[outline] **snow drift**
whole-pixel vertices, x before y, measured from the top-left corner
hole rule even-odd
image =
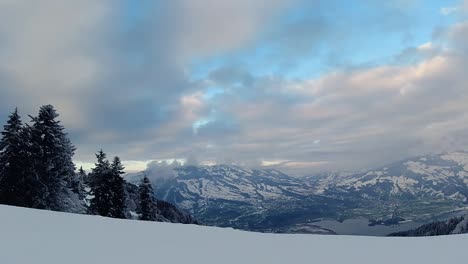
[[[219,228],[177,224],[121,220],[95,216],[79,215],[4,206],[0,205],[0,224],[0,262],[10,264],[64,264],[102,263],[117,264],[142,263],[233,263],[374,263],[390,264],[397,263],[455,263],[465,258],[468,235],[458,235],[439,237],[411,238],[391,238],[336,236],[270,234],[253,233]]]

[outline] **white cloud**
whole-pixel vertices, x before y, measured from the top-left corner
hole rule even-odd
[[[422,44],[416,48],[419,50],[422,51],[432,51],[434,48],[434,46],[432,42],[427,42],[423,44]]]
[[[463,13],[468,14],[468,2],[467,0],[463,0],[459,5],[455,6],[443,7],[440,9],[440,13],[446,16],[452,15],[458,13]]]
[[[457,7],[444,7],[440,9],[440,13],[446,16],[450,15],[458,11],[460,9]]]

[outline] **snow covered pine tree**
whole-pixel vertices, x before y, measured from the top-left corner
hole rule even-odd
[[[0,203],[5,204],[19,206],[28,206],[31,202],[30,193],[27,189],[28,186],[25,181],[27,175],[25,169],[28,168],[28,155],[27,151],[28,147],[28,138],[17,109],[16,109],[10,116],[1,134],[2,138],[0,140]]]
[[[90,209],[92,213],[104,216],[118,218],[125,218],[125,200],[124,181],[122,177],[124,167],[122,165],[118,157],[114,158],[112,165],[110,163],[106,158],[106,154],[101,150],[96,154],[97,162],[94,167],[89,178],[90,184],[94,197],[91,201]]]
[[[71,189],[72,183],[79,184],[74,172],[75,168],[72,159],[75,149],[63,131],[64,129],[56,119],[58,115],[52,105],[41,106],[38,117],[31,117],[33,125],[23,125],[17,109],[11,114],[2,134],[0,142],[0,203],[28,207],[73,212],[84,212],[84,208],[77,196]]]
[[[151,182],[147,176],[144,176],[139,186],[140,206],[140,220],[152,221],[156,221],[157,219],[157,215],[155,203],[154,194]]]
[[[82,167],[83,166],[81,166],[76,175],[77,176],[72,179],[71,184],[70,186],[73,192],[77,194],[78,194],[79,199],[81,200],[85,199],[86,195],[85,185],[85,180],[87,176],[86,173]]]
[[[111,165],[111,169],[112,175],[110,183],[111,185],[112,195],[111,199],[112,203],[111,211],[112,217],[121,218],[125,218],[125,203],[126,197],[125,186],[124,184],[125,182],[122,176],[124,173],[124,168],[119,157],[115,156]]]
[[[37,117],[32,117],[32,126],[28,126],[30,133],[30,149],[32,158],[31,163],[33,176],[37,179],[39,185],[35,187],[36,191],[36,195],[34,203],[32,207],[37,208],[57,210],[62,211],[68,209],[69,205],[63,203],[69,200],[64,197],[69,195],[69,188],[72,182],[76,180],[75,170],[75,166],[72,160],[74,154],[75,148],[67,137],[63,127],[57,119],[58,114],[52,105],[45,105],[40,108],[39,113]]]

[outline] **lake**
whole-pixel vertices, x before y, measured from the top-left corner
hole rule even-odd
[[[399,224],[398,226],[387,226],[381,225],[369,226],[369,221],[366,219],[359,218],[361,219],[348,219],[341,222],[335,220],[327,219],[321,220],[313,223],[313,224],[322,228],[332,230],[339,235],[354,235],[377,236],[384,236],[396,232],[405,231],[416,228],[424,224],[425,223],[419,222],[412,222],[412,221]]]

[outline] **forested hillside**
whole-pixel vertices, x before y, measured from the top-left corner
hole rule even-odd
[[[465,215],[465,217],[458,217],[452,218],[446,221],[438,221],[424,225],[420,227],[415,229],[402,232],[393,233],[388,236],[407,237],[414,237],[431,236],[435,236],[457,234],[463,234],[468,233],[468,219]]]

